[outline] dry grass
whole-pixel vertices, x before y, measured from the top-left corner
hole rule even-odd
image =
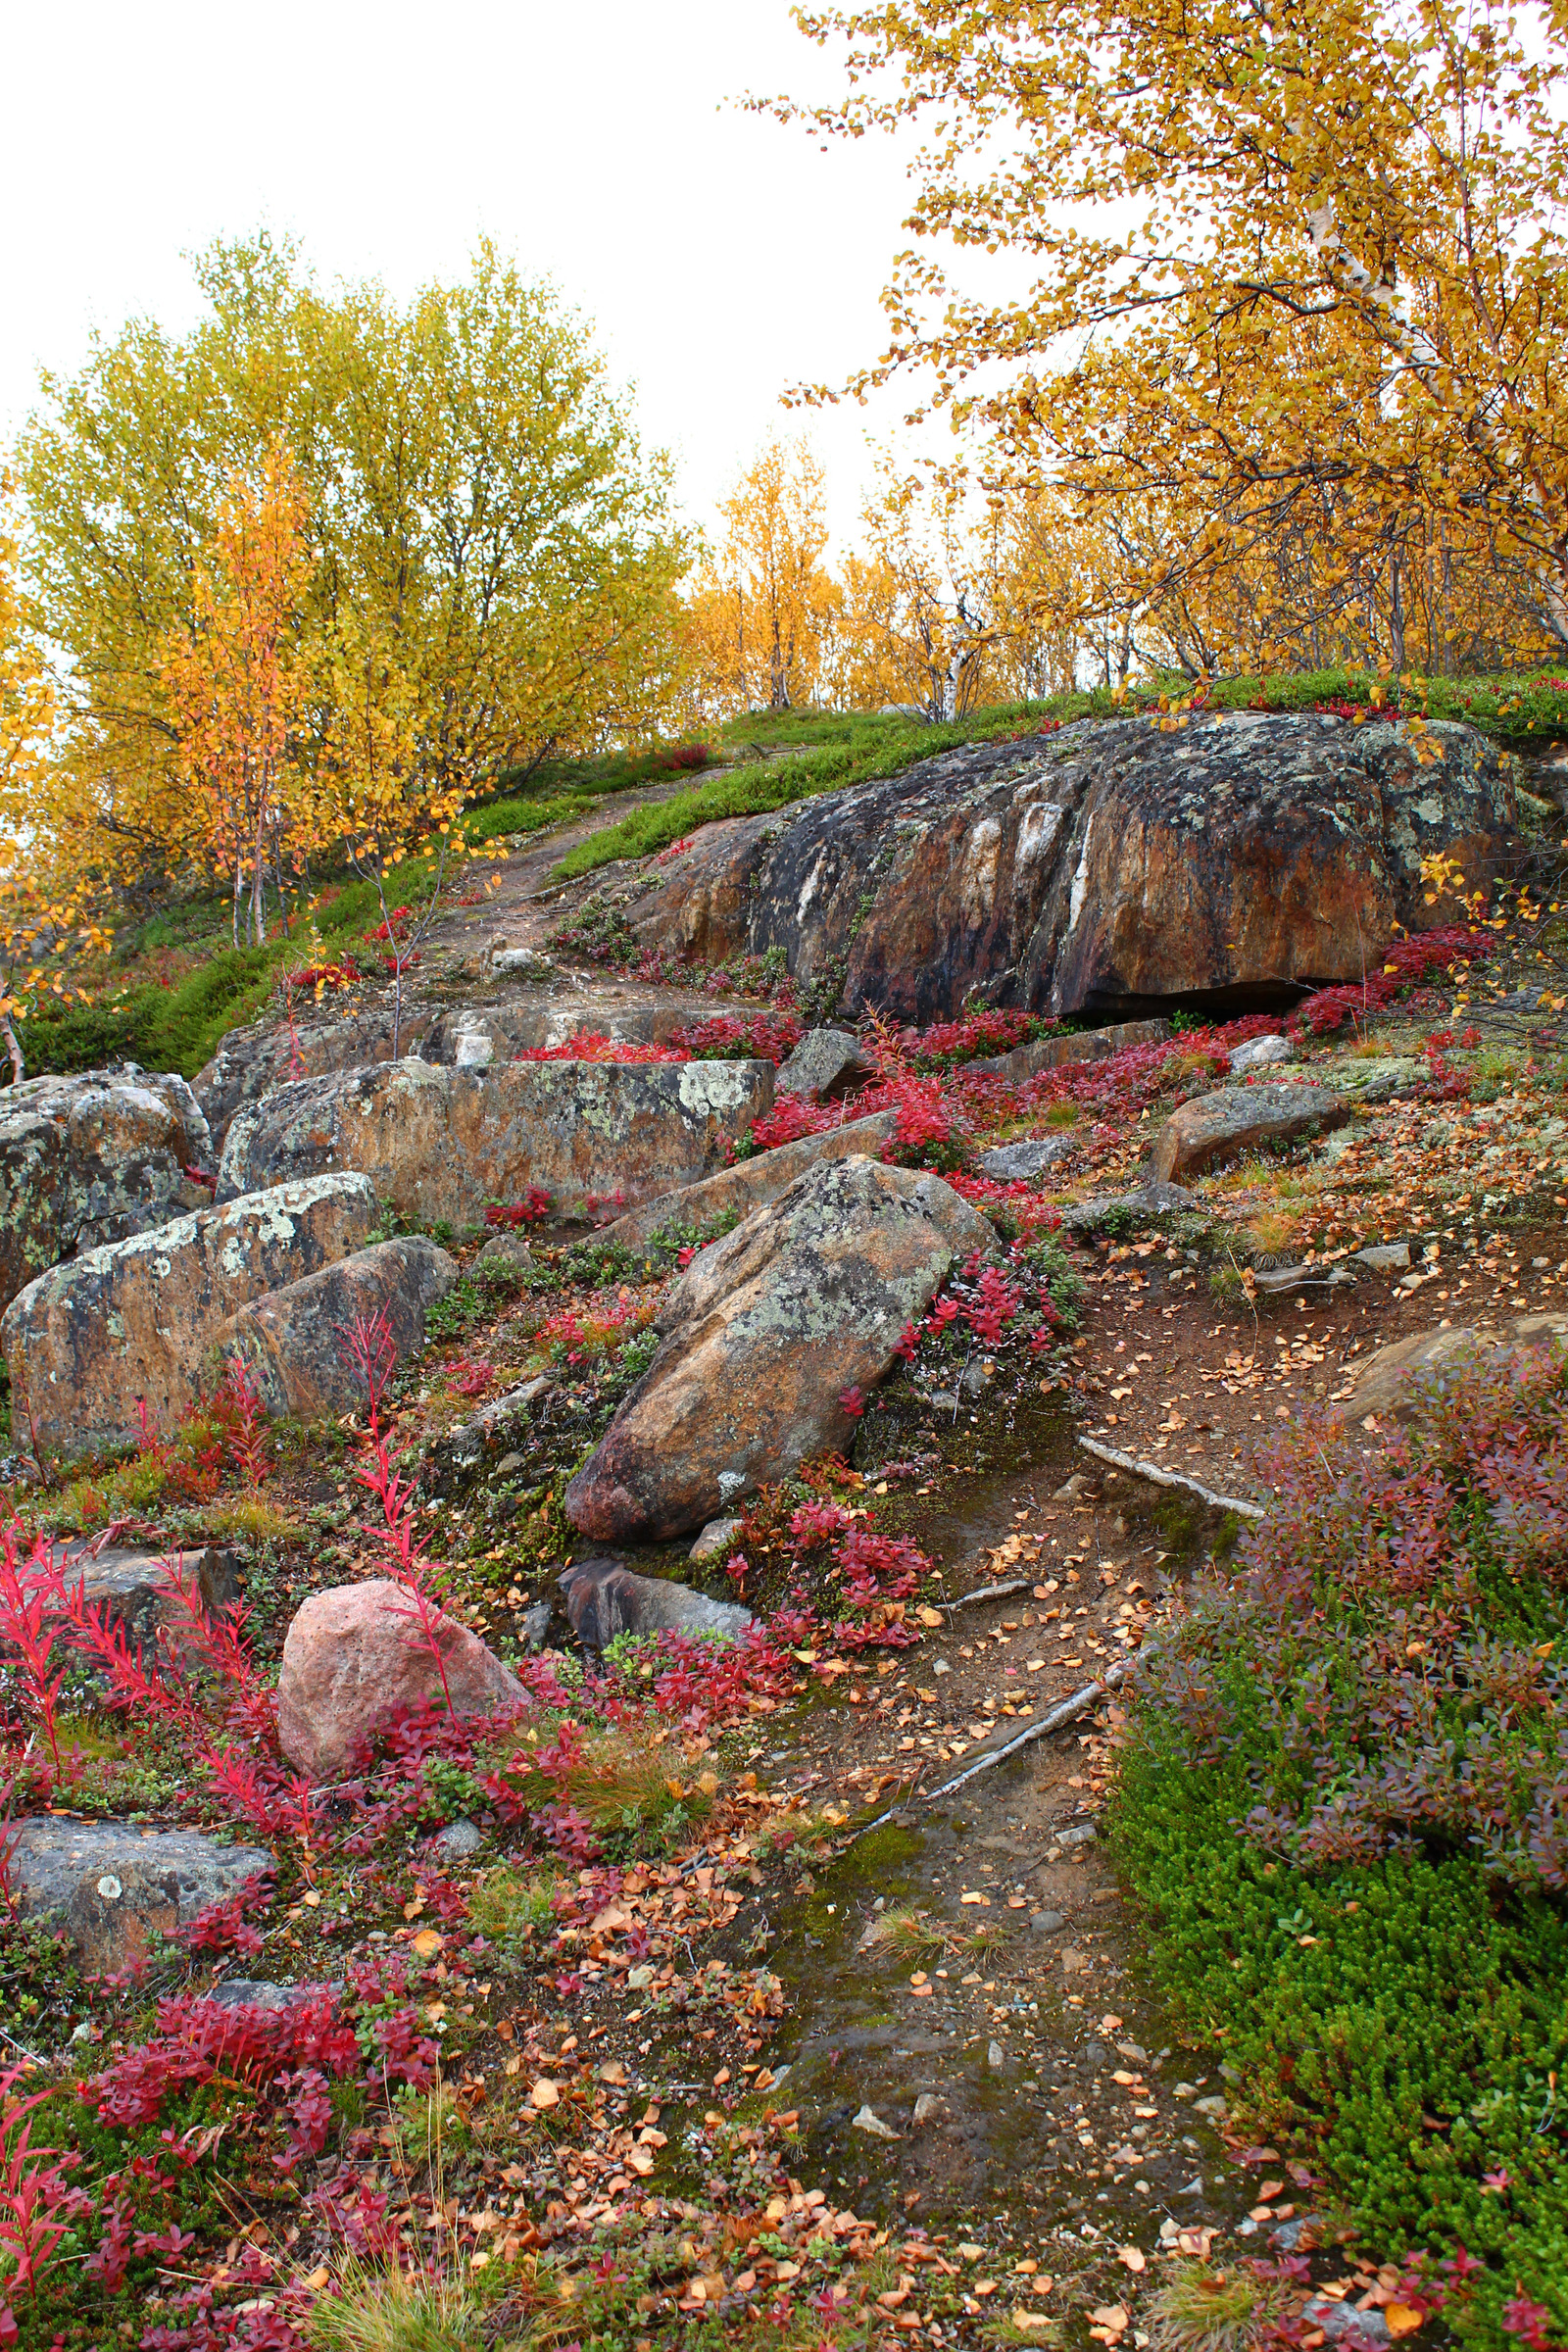
[[[261,1494],[251,1493],[216,1501],[204,1507],[201,1521],[209,1536],[220,1541],[270,1542],[285,1543],[299,1532],[294,1520]]]
[[[475,2352],[487,2341],[481,2303],[470,2290],[445,2273],[371,2268],[351,2259],[343,2268],[334,2286],[317,2301],[307,2323],[308,2340],[321,2352]]]
[[[1245,2271],[1200,2261],[1182,2263],[1149,2307],[1152,2342],[1158,2352],[1244,2352],[1260,2340],[1272,2322],[1284,2316],[1290,2306],[1278,2285]]]

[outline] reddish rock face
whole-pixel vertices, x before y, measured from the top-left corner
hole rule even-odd
[[[189,1166],[211,1173],[215,1153],[209,1127],[189,1085],[176,1074],[99,1071],[26,1080],[0,1095],[0,1308],[47,1268],[93,1248],[161,1225],[180,1213],[211,1205],[212,1192],[186,1176]]]
[[[1156,1140],[1152,1164],[1152,1178],[1161,1184],[1192,1175],[1264,1145],[1289,1143],[1303,1135],[1326,1132],[1348,1123],[1352,1106],[1333,1088],[1305,1085],[1258,1085],[1220,1089],[1185,1102],[1165,1123]]]
[[[401,1705],[418,1708],[447,1694],[456,1715],[502,1714],[529,1703],[520,1684],[476,1636],[450,1617],[437,1613],[435,1631],[440,1666],[415,1613],[412,1593],[392,1580],[377,1579],[315,1593],[293,1617],[284,1643],[278,1692],[278,1737],[287,1759],[319,1786],[345,1777],[357,1742],[372,1736],[389,1711]]]
[[[1516,802],[1492,745],[1472,730],[1443,723],[1430,730],[1442,757],[1423,768],[1397,722],[1352,725],[1328,714],[1239,713],[1207,715],[1169,735],[1141,718],[1079,722],[1038,742],[964,746],[880,781],[818,797],[794,809],[703,828],[690,851],[628,909],[640,937],[711,964],[781,946],[798,983],[819,983],[841,969],[846,1010],[876,1006],[917,1022],[956,1016],[976,987],[990,1004],[1055,1012],[1150,1013],[1178,1000],[1234,1003],[1358,975],[1368,945],[1457,917],[1455,902],[1426,907],[1419,859],[1441,849],[1458,860],[1468,888],[1489,877],[1517,837]]]
[[[652,1363],[566,1492],[565,1508],[573,1525],[596,1541],[664,1540],[701,1527],[758,1484],[779,1477],[808,1455],[848,1444],[854,1424],[839,1399],[847,1388],[870,1388],[885,1376],[905,1325],[920,1316],[951,1267],[994,1242],[989,1224],[939,1178],[858,1157],[816,1165],[780,1198],[697,1257],[669,1296],[660,1320],[666,1334]]]
[[[488,1203],[519,1200],[530,1185],[542,1186],[564,1207],[621,1192],[629,1203],[697,1181],[725,1164],[727,1144],[742,1137],[772,1102],[774,1065],[764,1060],[648,1064],[561,1061],[448,1069],[410,1059],[332,1077],[297,1082],[235,1113],[220,1171],[219,1199],[328,1168],[357,1168],[372,1179],[377,1193],[405,1217],[478,1224]]]
[[[133,1444],[138,1436],[137,1399],[144,1399],[154,1429],[168,1430],[201,1392],[202,1367],[219,1329],[242,1304],[346,1254],[364,1243],[379,1212],[373,1189],[363,1175],[345,1174],[315,1177],[234,1200],[66,1262],[28,1285],[7,1308],[0,1331],[11,1378],[13,1428],[47,1452],[73,1454]]]
[[[449,1294],[458,1278],[457,1261],[427,1238],[408,1237],[377,1244],[245,1305],[220,1329],[213,1346],[219,1368],[237,1357],[245,1362],[268,1414],[313,1421],[364,1408],[368,1395],[363,1375],[349,1352],[346,1341],[358,1318],[373,1319],[384,1312],[394,1366],[423,1349],[425,1309]]]

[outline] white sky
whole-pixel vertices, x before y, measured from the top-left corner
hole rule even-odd
[[[604,0],[580,13],[544,0],[453,0],[414,9],[404,0],[278,0],[265,10],[169,0],[85,0],[74,9],[13,8],[6,36],[7,107],[0,167],[0,448],[34,405],[39,367],[70,372],[85,358],[92,329],[111,334],[137,312],[180,329],[198,314],[184,253],[263,225],[297,236],[321,278],[379,276],[400,296],[432,277],[460,275],[481,231],[593,320],[617,376],[634,381],[642,435],[675,455],[685,510],[700,522],[771,429],[802,430],[776,404],[787,383],[841,377],[883,347],[882,288],[907,195],[899,154],[887,140],[831,146],[723,103],[749,90],[836,95],[836,67],[793,28],[785,0]],[[851,533],[868,466],[867,423],[885,438],[909,402],[891,398],[876,415],[848,404],[805,422],[827,468],[836,530]],[[947,430],[933,425],[906,450],[942,447]]]

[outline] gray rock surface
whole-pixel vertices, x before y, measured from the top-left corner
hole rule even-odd
[[[1075,1234],[1088,1234],[1123,1220],[1133,1227],[1154,1224],[1167,1217],[1201,1212],[1202,1204],[1195,1194],[1181,1185],[1152,1180],[1128,1192],[1092,1196],[1062,1211],[1063,1228]]]
[[[728,1217],[740,1221],[778,1199],[810,1168],[822,1162],[861,1155],[878,1157],[897,1133],[898,1113],[888,1109],[758,1153],[680,1191],[660,1196],[605,1227],[602,1238],[636,1249],[664,1228],[702,1229]]]
[[[1151,1165],[1156,1182],[1198,1174],[1258,1149],[1291,1143],[1304,1136],[1323,1134],[1347,1123],[1352,1111],[1336,1090],[1322,1086],[1259,1084],[1220,1089],[1183,1103],[1167,1120],[1157,1136]]]
[[[1273,1033],[1255,1037],[1235,1048],[1229,1055],[1229,1066],[1232,1077],[1240,1077],[1254,1069],[1288,1063],[1295,1059],[1295,1049],[1285,1035]]]
[[[1380,1349],[1368,1358],[1344,1408],[1348,1419],[1357,1420],[1373,1414],[1407,1422],[1420,1418],[1423,1383],[1441,1374],[1446,1367],[1478,1351],[1502,1351],[1522,1359],[1568,1348],[1568,1313],[1546,1312],[1499,1318],[1477,1325],[1456,1325],[1417,1334]]]
[[[161,1554],[123,1547],[106,1547],[92,1555],[89,1544],[74,1544],[65,1546],[65,1584],[70,1591],[84,1588],[88,1601],[104,1609],[109,1620],[123,1625],[133,1644],[151,1644],[163,1626],[176,1633],[187,1621],[187,1612],[173,1592],[176,1574],[199,1594],[203,1607],[211,1614],[229,1607],[241,1598],[241,1582],[235,1555],[224,1546],[211,1544]]]
[[[220,1152],[235,1111],[299,1078],[321,1076],[391,1059],[393,1009],[385,1004],[333,1020],[297,1016],[292,1031],[286,1022],[256,1023],[229,1031],[192,1084],[194,1094],[205,1114]],[[432,1020],[431,1010],[405,1004],[399,1040],[403,1054],[416,1053]]]
[[[24,1821],[17,1833],[9,1866],[24,1917],[62,1923],[89,1970],[100,1975],[144,1961],[153,1932],[168,1936],[208,1906],[230,1897],[244,1883],[274,1866],[269,1850],[251,1845],[224,1845],[189,1830],[145,1832],[130,1824],[112,1821],[79,1821],[51,1816]]]
[[[666,1632],[735,1639],[755,1622],[751,1611],[740,1604],[715,1600],[682,1583],[639,1576],[612,1557],[574,1563],[561,1573],[560,1584],[571,1632],[588,1649],[603,1649],[620,1634],[639,1636]]]
[[[1058,1133],[1045,1137],[994,1147],[981,1155],[978,1165],[982,1173],[1000,1182],[1033,1181],[1052,1166],[1070,1154],[1074,1147],[1070,1134]]]
[[[408,1236],[372,1245],[244,1305],[221,1325],[212,1344],[217,1367],[241,1359],[268,1414],[313,1422],[366,1409],[369,1397],[365,1378],[348,1342],[357,1325],[382,1321],[389,1347],[389,1367],[394,1368],[422,1351],[426,1310],[448,1296],[459,1278],[457,1262],[424,1236]]]
[[[189,1084],[175,1073],[145,1073],[128,1064],[122,1069],[25,1079],[0,1093],[0,1307],[52,1266],[108,1243],[163,1225],[176,1215],[212,1204],[212,1192],[186,1174],[188,1167],[214,1173],[214,1137]]]
[[[1286,1004],[1303,985],[1357,978],[1368,944],[1454,917],[1453,903],[1426,906],[1420,858],[1441,849],[1456,858],[1468,889],[1491,875],[1519,839],[1516,794],[1493,745],[1472,729],[1440,722],[1429,733],[1439,759],[1423,767],[1401,721],[1377,719],[1353,727],[1327,713],[1212,712],[1167,734],[1139,715],[1076,722],[1046,739],[959,746],[888,777],[814,797],[794,808],[713,824],[629,906],[629,920],[647,942],[714,965],[778,948],[801,985],[844,973],[841,1005],[852,1015],[873,1004],[918,1022],[956,1015],[977,987],[997,1005],[1128,1016],[1200,1003],[1219,1012],[1270,987]]]
[[[777,1088],[818,1102],[856,1090],[874,1082],[879,1074],[876,1065],[853,1034],[834,1028],[815,1028],[804,1036],[778,1071]]]
[[[734,1551],[743,1522],[739,1517],[722,1517],[710,1521],[701,1530],[688,1554],[690,1561],[695,1565],[714,1558],[725,1559]]]

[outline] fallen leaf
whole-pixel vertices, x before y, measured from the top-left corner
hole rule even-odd
[[[916,1612],[919,1622],[930,1628],[941,1628],[945,1621],[940,1611],[922,1603]]]
[[[1396,2338],[1412,2333],[1422,2327],[1424,2319],[1423,2313],[1417,2308],[1396,2301],[1386,2304],[1383,2308],[1382,2316],[1392,2335]]]
[[[416,1956],[421,1959],[429,1959],[438,1954],[444,1947],[445,1937],[433,1928],[427,1928],[420,1931],[413,1939],[410,1947]]]
[[[1089,2315],[1096,2328],[1103,2328],[1109,2336],[1119,2335],[1129,2325],[1130,2315],[1126,2307],[1119,2305],[1096,2307]]]
[[[543,2110],[552,2108],[559,2104],[560,2092],[556,2082],[541,2077],[532,2086],[530,2094],[531,2102],[536,2109]]]
[[[1118,2250],[1117,2260],[1134,2275],[1143,2273],[1147,2267],[1147,2258],[1143,2250],[1135,2246],[1124,2246]]]

